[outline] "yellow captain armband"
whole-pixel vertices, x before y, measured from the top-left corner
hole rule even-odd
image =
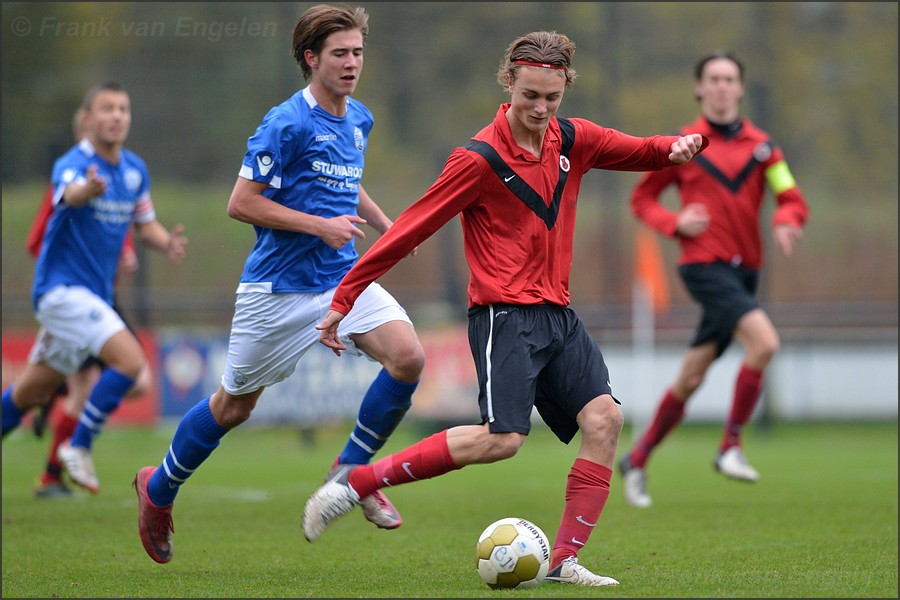
[[[775,195],[777,195],[796,186],[795,180],[786,162],[783,159],[767,168],[764,173],[768,184]]]

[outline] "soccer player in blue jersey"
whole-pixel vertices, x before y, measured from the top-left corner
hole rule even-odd
[[[36,263],[32,297],[35,313],[40,328],[25,370],[2,394],[2,433],[4,437],[21,423],[22,417],[28,410],[45,405],[68,376],[74,374],[89,356],[95,356],[107,366],[92,390],[71,439],[60,446],[59,458],[75,483],[96,494],[100,489],[91,454],[93,442],[148,362],[139,342],[112,306],[114,283],[126,235],[133,222],[138,239],[164,254],[176,265],[184,259],[186,241],[181,224],[169,231],[157,220],[150,194],[150,176],[143,160],[123,146],[131,126],[130,96],[118,82],[104,82],[88,90],[82,108],[86,136],[55,162],[52,173],[53,209]]]
[[[309,85],[269,111],[250,140],[228,206],[228,216],[254,225],[258,240],[246,261],[238,288],[226,364],[219,389],[189,410],[180,423],[160,467],[147,466],[138,470],[134,482],[139,502],[139,532],[145,550],[153,560],[165,564],[172,559],[172,505],[179,489],[210,455],[227,432],[247,420],[265,388],[290,377],[300,359],[319,339],[315,327],[326,315],[336,286],[358,258],[354,240],[365,236],[360,226],[366,224],[383,234],[393,223],[360,186],[365,152],[374,117],[364,105],[350,97],[360,78],[369,17],[362,8],[346,9],[317,4],[306,11],[294,25],[292,53]],[[378,361],[383,367],[362,400],[354,432],[334,464],[368,464],[406,414],[424,364],[424,351],[404,309],[376,282],[366,289],[338,332],[350,351]],[[372,493],[360,501],[366,518],[383,529],[397,528],[403,520],[383,493]],[[297,391],[297,402],[303,402],[303,389]]]

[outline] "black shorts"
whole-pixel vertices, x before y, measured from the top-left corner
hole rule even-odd
[[[512,432],[529,434],[532,412],[535,407],[544,421],[562,442],[568,443],[579,429],[576,418],[585,405],[600,395],[611,394],[608,370],[599,347],[587,332],[578,316],[570,308],[553,305],[518,305],[497,304],[489,306],[475,306],[469,310],[468,335],[477,373],[482,423],[487,422],[492,433]]]
[[[679,273],[686,288],[690,294],[703,308],[702,317],[694,338],[690,345],[694,347],[713,340],[717,343],[717,357],[721,356],[732,341],[734,331],[740,318],[749,312],[759,307],[756,295],[759,279],[759,272],[753,269],[732,266],[724,262],[716,262],[707,264],[696,263],[679,266]]]

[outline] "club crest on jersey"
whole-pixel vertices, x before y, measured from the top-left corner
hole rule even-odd
[[[364,150],[364,144],[363,133],[358,127],[354,127],[354,140],[356,148],[361,152]]]
[[[257,161],[257,166],[259,170],[260,176],[264,177],[268,175],[269,172],[274,165],[274,159],[270,154],[266,153],[262,153],[257,155],[256,159]]]
[[[570,169],[570,162],[568,158],[564,155],[560,155],[559,164],[562,171],[567,173]]]
[[[753,156],[756,161],[762,163],[766,161],[770,158],[772,154],[772,150],[771,145],[767,142],[762,142],[756,146],[753,150]]]
[[[134,192],[139,191],[142,181],[142,175],[137,169],[129,168],[124,175],[124,181],[129,191]]]

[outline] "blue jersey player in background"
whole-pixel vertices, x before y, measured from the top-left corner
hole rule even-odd
[[[225,368],[219,389],[186,412],[159,467],[141,467],[133,481],[138,495],[140,538],[149,557],[162,564],[172,559],[172,505],[180,487],[210,455],[227,432],[247,420],[265,388],[289,378],[302,356],[319,340],[315,326],[324,318],[336,287],[358,258],[353,241],[366,236],[360,226],[366,224],[382,234],[393,224],[361,187],[365,149],[374,118],[366,107],[350,97],[359,80],[369,19],[363,8],[346,9],[317,4],[306,11],[294,25],[292,49],[308,86],[268,112],[250,140],[228,206],[228,216],[253,225],[258,239],[245,264],[238,288]],[[350,351],[375,360],[383,366],[362,401],[356,425],[345,448],[332,465],[332,471],[370,462],[407,412],[424,365],[424,351],[404,309],[378,283],[372,283],[343,322],[339,333]],[[380,491],[360,500],[366,518],[383,529],[397,528],[403,520],[388,499]],[[297,402],[303,402],[304,389],[297,389]]]
[[[176,265],[184,259],[186,241],[181,224],[169,231],[157,221],[150,193],[150,176],[143,160],[123,146],[131,126],[131,109],[129,93],[118,83],[110,81],[96,85],[87,92],[81,109],[85,137],[55,162],[52,173],[53,209],[36,264],[32,295],[34,310],[40,328],[24,371],[2,395],[2,433],[4,437],[19,425],[27,410],[47,404],[66,377],[75,373],[89,356],[95,356],[107,366],[92,390],[71,439],[59,446],[59,458],[75,483],[96,494],[100,489],[92,458],[92,443],[147,364],[141,345],[112,306],[114,284],[126,234],[133,223],[140,242],[165,254]]]

